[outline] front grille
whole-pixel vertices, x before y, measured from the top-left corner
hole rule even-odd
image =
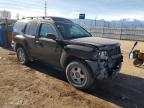
[[[108,54],[109,56],[113,56],[116,55],[121,54],[121,52],[120,47],[116,47],[116,48],[109,50],[108,49]]]

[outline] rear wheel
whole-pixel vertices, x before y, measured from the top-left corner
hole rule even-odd
[[[75,87],[79,89],[87,89],[91,87],[94,82],[94,79],[89,68],[84,64],[84,63],[75,61],[70,63],[69,63],[66,69],[66,76],[69,83]]]
[[[28,57],[23,47],[18,47],[16,51],[17,55],[18,62],[21,64],[27,64],[28,62]]]

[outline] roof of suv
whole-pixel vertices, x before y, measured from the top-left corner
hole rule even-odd
[[[44,21],[57,22],[61,22],[70,23],[74,23],[70,20],[65,18],[57,17],[48,16],[46,17],[27,17],[22,19],[30,21],[33,20],[39,20]]]

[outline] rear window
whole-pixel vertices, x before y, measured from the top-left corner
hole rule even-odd
[[[21,33],[24,32],[25,26],[26,28],[26,23],[24,22],[19,21],[15,23],[14,26],[13,31],[17,33]]]

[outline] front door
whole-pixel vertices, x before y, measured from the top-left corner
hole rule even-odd
[[[55,28],[50,24],[44,23],[43,22],[40,26],[39,35],[36,39],[35,44],[38,51],[38,56],[37,58],[41,59],[43,61],[53,65],[60,66],[60,62],[61,48],[56,41],[47,37],[47,34],[54,34],[57,38],[58,34],[56,32]]]

